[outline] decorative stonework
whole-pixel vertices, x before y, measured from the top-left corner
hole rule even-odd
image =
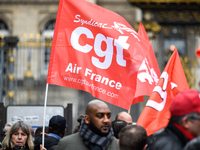
[[[174,10],[170,11],[160,11],[156,13],[155,14],[155,19],[159,22],[176,22],[185,23],[189,24],[200,23],[200,12],[198,11],[189,11],[187,10],[183,11],[179,11]]]
[[[130,25],[134,27],[136,23],[136,8],[130,5],[130,3],[126,0],[97,0],[97,4],[102,7],[108,9],[117,13],[123,17]]]

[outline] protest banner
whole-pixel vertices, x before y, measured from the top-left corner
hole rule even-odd
[[[146,56],[149,50],[150,42],[140,36],[125,19],[116,13],[84,0],[60,0],[59,5],[53,39],[47,79],[47,84],[53,84],[82,90],[90,93],[95,97],[120,107],[127,109],[129,109],[135,96],[136,87],[137,82],[136,82],[138,70]]]

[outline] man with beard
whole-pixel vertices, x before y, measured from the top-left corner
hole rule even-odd
[[[93,101],[89,102],[86,108],[86,114],[82,120],[81,124],[80,131],[74,134],[67,136],[60,140],[56,148],[56,150],[119,150],[117,139],[114,136],[113,129],[112,131],[111,124],[111,113],[109,108],[106,103],[103,102],[99,100],[91,100]]]

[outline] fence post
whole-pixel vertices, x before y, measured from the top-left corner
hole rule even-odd
[[[68,135],[72,134],[72,124],[73,120],[72,107],[73,106],[70,102],[64,110],[64,117],[66,118],[67,126],[68,126],[66,130],[66,135]]]
[[[8,72],[9,70],[8,75],[9,82],[8,85],[9,85],[8,90],[9,104],[13,104],[14,96],[15,93],[14,88],[14,80],[15,76],[14,71],[14,64],[15,60],[14,55],[14,48],[17,48],[17,46],[19,39],[17,37],[9,36],[11,37],[6,37],[4,38],[5,42],[5,48],[8,52],[8,61],[9,63]]]
[[[6,123],[6,116],[7,112],[6,114],[6,108],[5,108],[3,103],[0,102],[0,115],[1,113],[0,118],[0,133],[4,133],[2,131]],[[0,137],[0,141],[4,140],[3,139],[3,134],[1,134]]]
[[[4,64],[4,47],[3,49],[4,44],[3,37],[0,37],[0,51],[1,55],[0,56],[1,56],[0,69],[0,103],[3,102],[3,78],[4,70],[3,72],[4,68],[3,70]]]

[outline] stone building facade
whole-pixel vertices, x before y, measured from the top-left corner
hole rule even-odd
[[[12,36],[17,37],[19,41],[16,48],[15,46],[12,50],[4,50],[4,68],[2,74],[3,77],[1,81],[3,90],[2,95],[3,99],[1,99],[5,106],[12,105],[43,105],[44,103],[46,86],[46,78],[47,74],[49,57],[51,48],[51,42],[53,35],[53,31],[55,23],[59,1],[60,0],[0,0],[0,33],[1,37]],[[76,119],[80,114],[84,114],[85,107],[89,100],[94,99],[90,94],[79,90],[63,87],[53,85],[49,85],[47,100],[47,105],[61,105],[65,108],[69,102],[73,104],[73,111],[74,125],[76,125]],[[136,12],[135,8],[129,4],[126,0],[110,0],[106,1],[100,0],[87,0],[89,1],[116,12],[123,16],[133,26],[136,22],[135,16]],[[108,104],[111,108],[114,118],[117,113],[124,109]],[[134,114],[135,122],[139,114],[139,108],[136,104],[131,111]],[[10,58],[14,58],[14,61],[10,62]]]
[[[2,95],[3,99],[0,100],[7,106],[11,104],[18,105],[43,105],[45,96],[46,84],[46,80],[49,57],[51,49],[51,44],[57,12],[59,0],[0,0],[0,33],[1,37],[9,36],[10,35],[18,38],[19,40],[17,49],[16,47],[12,52],[4,51],[4,72],[1,72],[2,78],[1,82],[3,90]],[[151,21],[157,21],[157,25],[161,28],[163,32],[152,33],[152,30],[148,30],[148,34],[155,35],[151,38],[152,44],[161,70],[161,72],[165,65],[163,61],[169,59],[165,53],[167,52],[167,47],[163,47],[160,43],[166,41],[162,38],[162,34],[167,34],[170,30],[174,32],[178,32],[179,28],[170,28],[166,25],[167,23],[160,22],[151,16],[154,7],[146,7],[150,5],[155,6],[156,3],[147,0],[142,3],[136,0],[87,0],[110,10],[111,10],[119,14],[127,20],[131,26],[137,30],[138,23],[142,21],[145,25],[149,24],[144,22],[149,20],[149,14],[145,12],[151,12],[150,17]],[[91,95],[85,92],[65,87],[61,87],[53,85],[50,85],[48,90],[47,105],[61,105],[65,108],[69,102],[73,104],[73,111],[74,125],[76,125],[76,117],[81,114],[84,114],[85,107],[89,100],[94,99]],[[193,68],[189,73],[193,72],[194,78],[197,76],[192,86],[194,88],[199,89],[200,78],[198,78],[199,70],[199,59],[195,58],[195,51],[200,42],[199,33],[193,34],[196,30],[188,29],[188,34],[192,36],[187,37],[186,51],[185,55],[192,59],[189,65]],[[131,107],[131,114],[135,122],[137,119],[142,110],[142,104],[137,104]],[[117,112],[124,110],[120,108],[109,104],[113,113],[113,119]],[[15,61],[13,62],[12,75],[9,68],[9,57],[14,57]],[[181,46],[186,41],[178,41]],[[9,86],[11,82],[14,85],[11,90]],[[168,40],[169,45],[174,44]],[[198,21],[195,28],[199,27]],[[190,46],[193,50],[188,50]],[[9,77],[14,74],[14,78]],[[196,67],[194,66],[196,62]]]

